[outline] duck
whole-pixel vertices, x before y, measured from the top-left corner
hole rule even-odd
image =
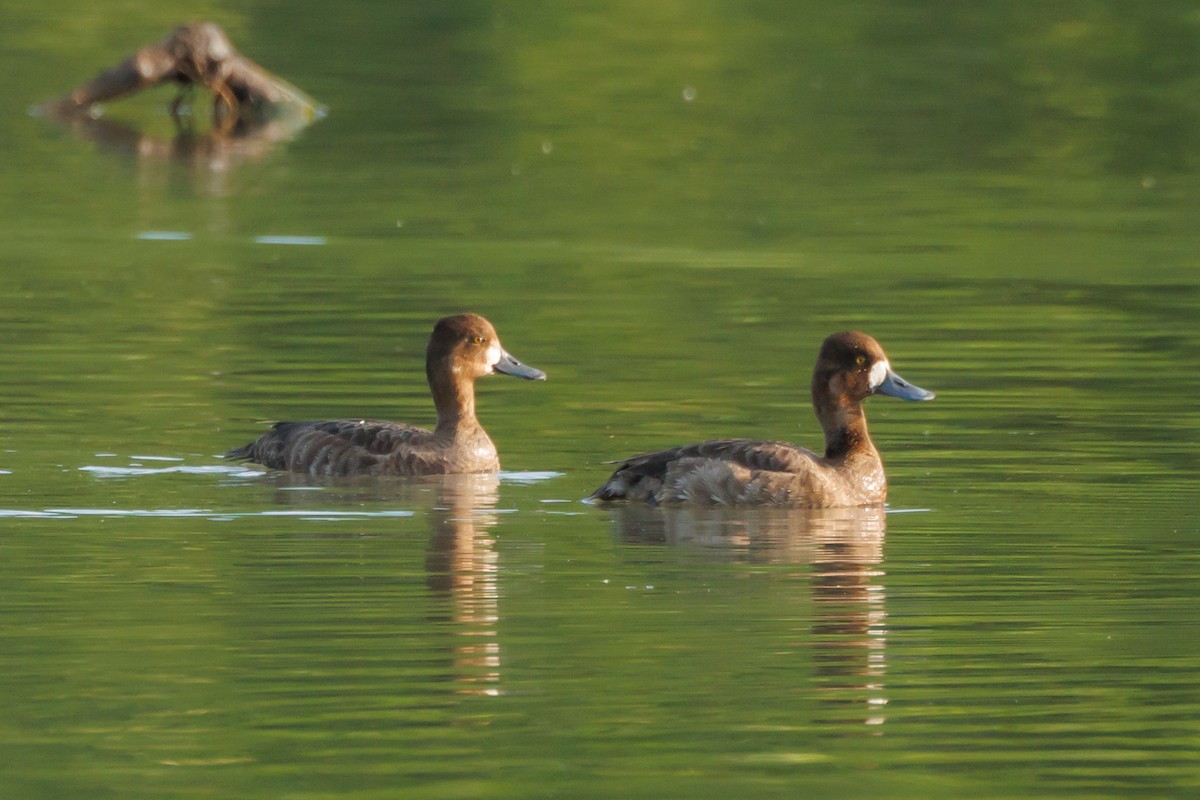
[[[750,505],[778,505],[817,508],[881,505],[887,500],[887,482],[882,461],[869,435],[863,401],[876,393],[910,401],[931,401],[935,395],[908,382],[893,371],[885,351],[873,337],[860,331],[846,331],[830,335],[822,343],[813,372],[811,386],[813,407],[824,433],[825,445],[823,455],[786,442],[743,439],[712,440],[636,455],[620,462],[608,480],[587,498],[592,501],[637,501],[655,504]]]
[[[424,475],[498,472],[500,465],[496,447],[477,419],[475,411],[475,383],[478,378],[497,373],[529,380],[545,380],[547,373],[519,361],[503,348],[493,324],[478,314],[466,313],[437,319],[426,349],[426,375],[438,417],[433,430],[396,422],[360,419],[344,419],[320,422],[276,422],[270,431],[245,445],[223,454],[226,459],[248,461],[274,469],[319,476],[346,477],[365,475],[419,476]]]

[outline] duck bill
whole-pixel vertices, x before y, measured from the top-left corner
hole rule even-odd
[[[499,373],[529,380],[546,380],[546,372],[520,362],[507,352],[502,350],[499,360],[494,364],[494,370]]]
[[[925,401],[934,399],[935,393],[920,388],[906,381],[897,374],[889,369],[884,379],[876,389],[875,392],[909,401]]]

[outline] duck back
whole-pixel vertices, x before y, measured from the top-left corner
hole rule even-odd
[[[839,487],[835,475],[821,468],[821,459],[811,451],[785,442],[731,439],[708,441],[634,456],[620,464],[606,483],[593,493],[592,500],[627,500],[670,503],[681,502],[731,505],[745,503],[801,505],[820,507],[832,504]]]
[[[376,420],[337,420],[322,422],[277,422],[270,431],[244,446],[227,452],[226,458],[252,461],[274,469],[329,476],[384,474],[413,475],[447,471],[435,468],[437,461],[432,432],[415,426]]]

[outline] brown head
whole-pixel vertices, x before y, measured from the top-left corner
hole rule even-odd
[[[498,372],[530,380],[545,380],[545,373],[520,362],[503,349],[492,323],[477,314],[469,313],[442,318],[436,322],[427,347],[426,360],[426,373],[438,412],[439,426],[455,424],[455,420],[474,419],[474,383],[477,378]]]
[[[426,358],[427,376],[432,386],[437,375],[453,375],[458,380],[473,381],[477,378],[497,372],[531,380],[545,380],[545,372],[521,363],[505,351],[492,324],[480,315],[468,313],[443,318],[437,321],[428,344]]]
[[[860,441],[868,441],[860,403],[872,394],[883,394],[911,401],[931,400],[936,395],[909,383],[894,372],[884,351],[875,339],[863,332],[851,331],[831,335],[823,343],[813,372],[812,387],[813,404],[826,435],[826,456],[833,456],[845,451]]]

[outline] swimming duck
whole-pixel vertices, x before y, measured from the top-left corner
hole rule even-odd
[[[324,422],[278,422],[271,430],[254,441],[226,453],[226,458],[252,461],[274,469],[333,476],[376,475],[418,475],[497,472],[500,468],[495,446],[475,417],[474,385],[477,378],[497,372],[530,380],[545,380],[545,372],[519,362],[502,347],[492,323],[477,314],[468,313],[437,320],[426,350],[426,374],[437,411],[437,424],[433,431],[410,425],[384,421],[349,419]]]
[[[605,501],[632,500],[655,503],[746,504],[776,504],[817,508],[881,504],[886,500],[887,486],[882,461],[868,434],[862,401],[876,393],[913,401],[932,400],[935,394],[908,383],[892,370],[886,354],[876,340],[863,332],[842,332],[827,337],[820,350],[812,379],[812,402],[825,436],[824,456],[788,443],[745,439],[713,440],[635,456],[624,461],[590,499]]]

